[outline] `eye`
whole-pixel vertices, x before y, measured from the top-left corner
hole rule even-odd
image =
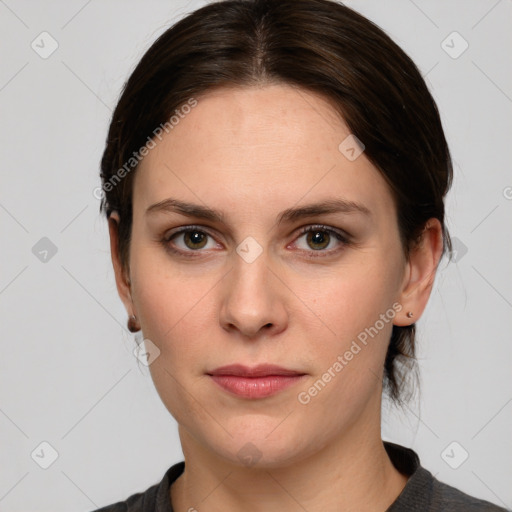
[[[339,251],[350,244],[350,236],[334,228],[321,225],[315,226],[308,226],[302,229],[300,235],[293,244],[301,251],[308,252],[312,257],[323,256],[327,256]],[[218,244],[210,234],[200,227],[196,226],[187,226],[178,229],[165,236],[162,240],[164,247],[169,251],[176,254],[187,256],[199,256],[203,249],[210,250],[218,248]]]
[[[333,253],[349,244],[349,237],[336,229],[320,225],[318,226],[309,226],[302,229],[301,234],[297,239],[297,241],[304,239],[305,244],[295,243],[300,250],[311,252]]]
[[[188,252],[201,252],[200,249],[212,249],[216,247],[216,243],[212,240],[210,244],[211,235],[203,230],[193,226],[188,226],[172,233],[172,234],[166,236],[164,242],[167,248],[172,251],[181,253]]]

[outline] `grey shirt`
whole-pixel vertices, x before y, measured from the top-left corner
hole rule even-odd
[[[421,466],[418,455],[412,450],[390,442],[383,442],[386,450],[395,467],[409,478],[403,490],[391,506],[385,512],[503,512],[507,510],[489,502],[472,497],[453,487],[439,481],[427,470]],[[149,488],[144,492],[135,494],[123,501],[98,509],[93,512],[173,512],[169,490],[171,485],[184,471],[185,463],[182,461],[169,468],[161,481]]]

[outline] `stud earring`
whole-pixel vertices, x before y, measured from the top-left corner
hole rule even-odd
[[[135,315],[131,315],[127,323],[128,330],[133,333],[139,332],[140,328],[137,324],[137,319]]]
[[[409,318],[412,318],[413,316],[413,312],[409,311],[407,314],[408,319]]]

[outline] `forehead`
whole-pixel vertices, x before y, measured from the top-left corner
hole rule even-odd
[[[253,215],[256,206],[279,211],[302,200],[338,196],[350,201],[369,203],[370,208],[384,211],[393,208],[391,194],[383,178],[363,153],[353,160],[354,153],[344,153],[347,144],[355,146],[349,128],[328,100],[311,92],[286,85],[273,85],[262,87],[225,88],[217,89],[197,98],[197,105],[187,114],[182,114],[174,128],[159,140],[155,139],[156,145],[142,161],[136,172],[134,198],[134,211],[169,197],[178,197],[198,200],[216,208],[243,207]]]

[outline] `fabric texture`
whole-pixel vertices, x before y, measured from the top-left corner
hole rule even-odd
[[[439,481],[427,470],[421,466],[418,455],[412,450],[397,444],[384,441],[384,445],[389,456],[395,467],[401,472],[409,476],[408,482],[393,504],[385,512],[506,512],[507,510],[491,503],[468,495],[449,485]],[[166,472],[162,480],[149,488],[144,492],[132,495],[124,501],[109,505],[92,512],[173,512],[169,491],[171,484],[184,472],[185,464],[183,461],[170,467]]]

